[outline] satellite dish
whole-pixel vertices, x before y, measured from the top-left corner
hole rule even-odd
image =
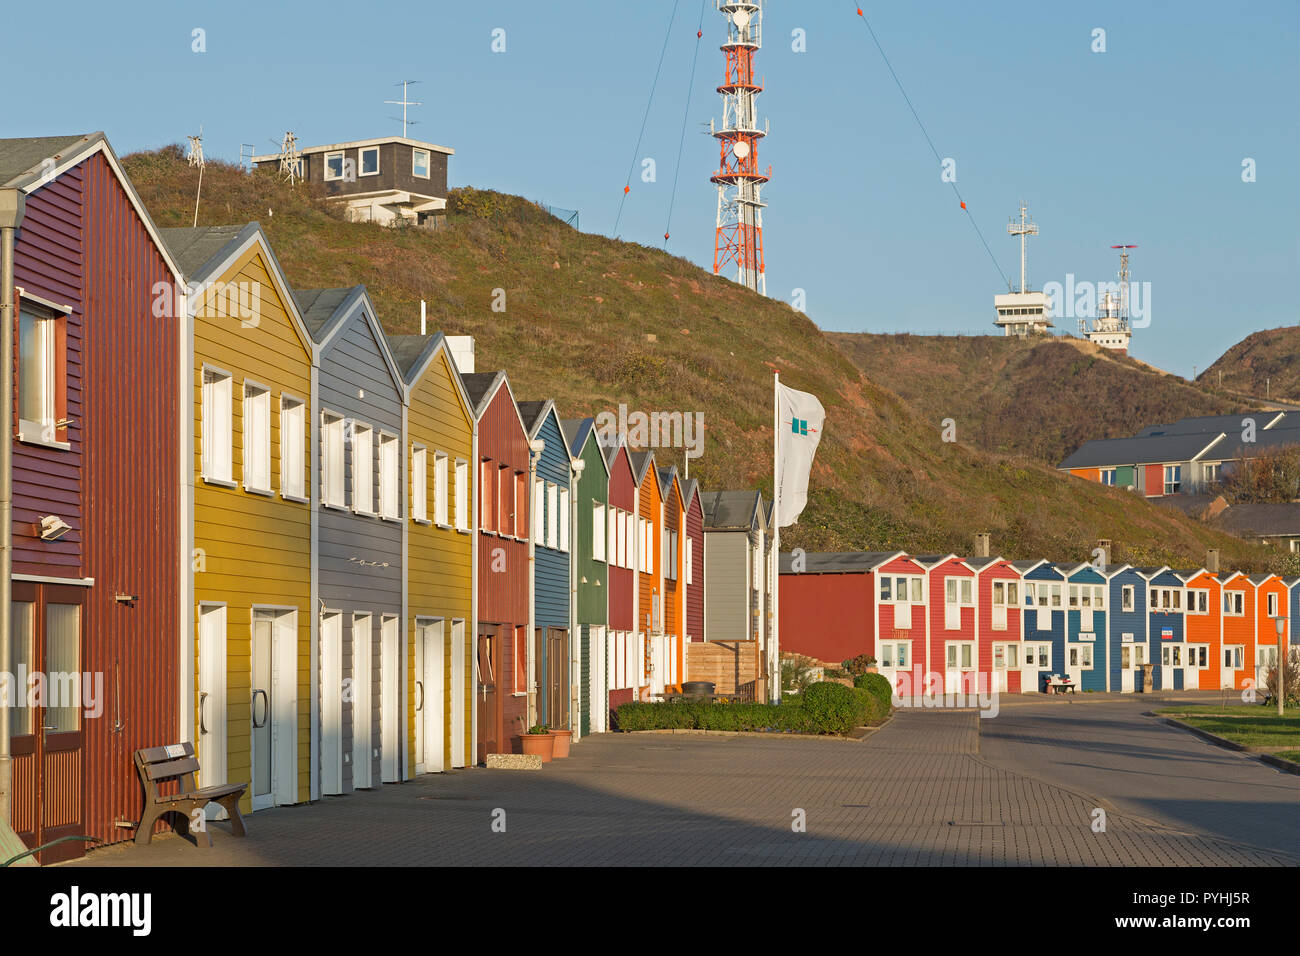
[[[751,15],[746,9],[740,9],[733,12],[732,17],[733,22],[739,30],[744,31],[750,21]]]
[[[750,153],[750,148],[747,142],[739,141],[733,146],[733,152],[737,159],[742,160],[746,159]]]

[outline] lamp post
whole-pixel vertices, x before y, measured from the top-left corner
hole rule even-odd
[[[1275,620],[1277,639],[1277,675],[1275,687],[1275,695],[1277,699],[1277,716],[1282,717],[1284,713],[1285,695],[1285,650],[1284,635],[1286,619],[1279,615]]]

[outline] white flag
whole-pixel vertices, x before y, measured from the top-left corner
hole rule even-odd
[[[812,462],[822,434],[825,412],[819,400],[812,394],[791,389],[778,383],[777,466],[778,507],[780,512],[776,517],[777,528],[794,524],[806,505],[808,483]]]

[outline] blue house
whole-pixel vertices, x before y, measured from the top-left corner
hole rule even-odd
[[[1107,614],[1108,583],[1105,575],[1089,563],[1055,566],[1067,580],[1067,601],[1064,658],[1065,672],[1082,691],[1106,691],[1110,651],[1108,644]]]
[[[1184,690],[1184,668],[1188,665],[1185,623],[1185,611],[1186,579],[1177,572],[1165,566],[1160,568],[1137,568],[1138,572],[1147,579],[1148,661],[1155,665],[1153,676],[1154,688],[1164,690]]]
[[[517,403],[533,447],[540,441],[541,449],[533,451],[533,604],[535,720],[553,729],[573,729],[570,681],[572,673],[571,628],[571,482],[572,468],[569,450],[553,400]]]
[[[1064,675],[1066,615],[1065,595],[1066,579],[1062,572],[1046,560],[1026,560],[1011,563],[1022,576],[1025,607],[1022,642],[1024,646],[1021,686],[1022,692],[1044,691],[1046,676],[1053,674]]]
[[[1147,603],[1147,580],[1136,568],[1126,564],[1110,564],[1105,567],[1104,573],[1108,581],[1109,664],[1108,669],[1109,690],[1127,692],[1143,690],[1142,665],[1149,662]]]

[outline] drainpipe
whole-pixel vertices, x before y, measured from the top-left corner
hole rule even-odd
[[[570,691],[570,726],[574,741],[580,739],[581,719],[580,707],[581,667],[590,665],[581,656],[581,624],[578,613],[578,583],[577,579],[578,563],[578,487],[586,462],[580,458],[570,458],[571,469],[569,513],[567,517],[570,524],[569,546],[570,612],[569,647],[571,664],[569,685]]]
[[[15,280],[14,269],[15,233],[25,213],[25,195],[16,188],[0,189],[0,419],[4,431],[0,445],[0,667],[7,669],[12,656],[11,585],[12,557],[12,447]],[[0,835],[9,829],[11,814],[12,765],[10,749],[12,707],[0,705]]]
[[[545,441],[539,438],[529,441],[529,479],[526,491],[531,499],[528,503],[529,526],[528,531],[528,622],[526,637],[526,685],[527,691],[526,718],[528,725],[521,730],[526,732],[537,723],[535,670],[536,661],[535,560],[536,541],[539,517],[532,511],[537,497],[535,489],[537,466],[545,446]],[[516,501],[516,515],[519,509]]]

